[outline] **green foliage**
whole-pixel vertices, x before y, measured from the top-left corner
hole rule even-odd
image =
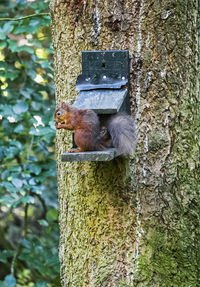
[[[50,39],[50,16],[37,16],[18,21],[0,22],[0,120],[0,159],[1,163],[0,172],[0,230],[1,234],[0,243],[0,286],[7,287],[24,286],[37,287],[60,286],[59,280],[58,243],[58,226],[57,222],[58,216],[57,206],[56,165],[54,157],[54,148],[55,130],[52,116],[55,107],[52,64],[52,51]],[[48,1],[4,0],[0,4],[0,17],[12,17],[17,18],[35,13],[48,12]]]

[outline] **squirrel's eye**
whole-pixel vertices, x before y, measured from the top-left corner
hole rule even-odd
[[[62,114],[59,112],[57,112],[57,116],[60,116]]]

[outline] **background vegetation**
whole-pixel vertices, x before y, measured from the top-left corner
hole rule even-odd
[[[55,130],[52,116],[55,106],[53,80],[51,39],[50,32],[50,16],[36,16],[17,21],[0,21],[0,124],[0,159],[1,163],[0,172],[0,287],[28,286],[32,287],[59,286],[59,266],[57,250],[59,233],[57,221],[56,166],[54,155],[54,148]],[[6,17],[17,18],[35,13],[48,12],[48,2],[39,0],[34,1],[20,0],[1,0],[0,7],[0,18]]]

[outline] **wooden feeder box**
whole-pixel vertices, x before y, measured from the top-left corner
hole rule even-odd
[[[123,51],[82,51],[82,74],[78,76],[75,89],[80,91],[78,96],[74,102],[73,106],[79,109],[90,109],[96,112],[99,116],[101,122],[103,123],[110,116],[119,112],[124,112],[130,115],[129,88],[129,52],[125,50]],[[111,148],[101,151],[95,151],[71,153],[67,152],[62,154],[62,161],[106,161],[111,160],[117,156],[118,156],[117,152],[115,148]],[[74,140],[73,142],[73,147],[75,147]]]

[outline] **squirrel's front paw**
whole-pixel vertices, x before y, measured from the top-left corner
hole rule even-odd
[[[55,125],[56,129],[58,129],[62,128],[61,125],[61,123],[56,122]]]
[[[71,149],[67,151],[70,153],[78,152],[78,150],[76,149]]]
[[[71,149],[67,151],[70,153],[81,152],[83,152],[83,150],[79,148],[75,149]]]

